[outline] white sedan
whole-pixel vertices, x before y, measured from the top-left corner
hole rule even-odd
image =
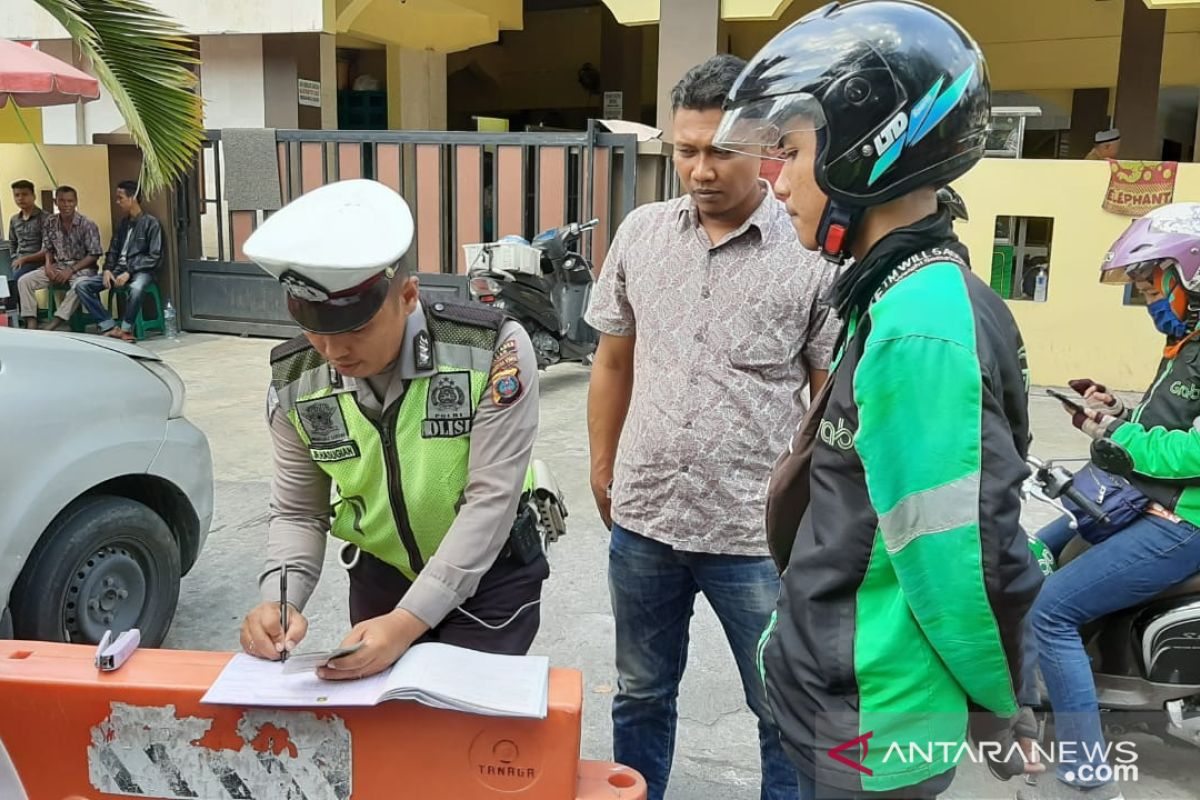
[[[213,467],[207,437],[183,417],[185,388],[179,376],[156,355],[140,347],[106,337],[0,329],[0,548],[0,637],[95,643],[110,629],[116,634],[137,627],[146,646],[156,646],[163,640],[174,616],[181,577],[194,565],[209,529],[213,511]]]

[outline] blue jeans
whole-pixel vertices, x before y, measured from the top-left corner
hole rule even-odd
[[[1019,705],[1037,708],[1041,706],[1042,702],[1037,683],[1038,652],[1033,619],[1032,607],[1025,618],[1022,642],[1021,684],[1018,693]],[[1036,537],[1045,544],[1057,561],[1066,546],[1077,534],[1076,530],[1070,527],[1070,517],[1061,516],[1037,532]]]
[[[1043,542],[1058,560],[1068,543],[1077,536],[1076,530],[1070,527],[1070,518],[1066,516],[1061,516],[1037,532],[1037,538]]]
[[[795,771],[783,752],[756,665],[756,647],[778,600],[779,578],[771,558],[732,556],[680,551],[614,525],[610,541],[609,583],[616,630],[616,661],[619,688],[612,705],[614,759],[639,771],[648,782],[648,800],[662,800],[668,783],[675,745],[678,689],[687,661],[690,621],[697,592],[703,592],[717,615],[731,647],[749,707],[758,718],[762,774],[761,797],[765,800],[796,800],[798,791]]]
[[[1047,578],[1030,613],[1039,654],[1039,662],[1055,717],[1056,736],[1060,744],[1069,743],[1077,758],[1059,760],[1058,779],[1079,787],[1099,785],[1100,781],[1084,782],[1077,777],[1080,765],[1089,764],[1093,770],[1106,762],[1103,756],[1105,746],[1096,691],[1087,654],[1078,629],[1086,623],[1148,599],[1200,571],[1200,529],[1186,522],[1173,523],[1152,515],[1144,515],[1118,533],[1079,556]],[[1070,538],[1064,522],[1055,522],[1038,535],[1054,549],[1057,544],[1059,552]]]
[[[116,326],[108,310],[99,300],[100,293],[104,290],[103,279],[100,274],[80,280],[75,286],[75,290],[86,311],[99,322],[99,330],[106,332]],[[125,286],[129,291],[121,328],[126,331],[131,331],[141,308],[142,299],[145,289],[153,280],[153,271],[136,272]]]

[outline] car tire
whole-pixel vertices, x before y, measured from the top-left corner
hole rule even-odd
[[[14,586],[10,603],[16,638],[23,639],[96,644],[108,628],[115,634],[138,627],[143,646],[157,647],[166,636],[177,605],[181,572],[179,547],[163,519],[142,503],[118,496],[97,495],[80,498],[67,507],[47,528]]]

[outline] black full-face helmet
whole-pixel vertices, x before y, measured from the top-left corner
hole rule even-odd
[[[851,238],[851,229],[865,208],[884,203],[923,187],[943,187],[966,172],[983,156],[990,110],[987,68],[980,48],[959,24],[939,10],[911,0],[859,0],[845,4],[833,3],[810,13],[780,32],[751,59],[730,91],[714,143],[726,149],[778,158],[787,133],[813,130],[817,135],[816,182],[830,199],[817,232],[825,256],[841,262]]]

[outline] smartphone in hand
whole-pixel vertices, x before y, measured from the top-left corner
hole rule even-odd
[[[1085,408],[1075,400],[1060,392],[1049,388],[1045,390],[1048,395],[1058,400],[1066,406],[1072,411],[1076,413],[1085,412]]]

